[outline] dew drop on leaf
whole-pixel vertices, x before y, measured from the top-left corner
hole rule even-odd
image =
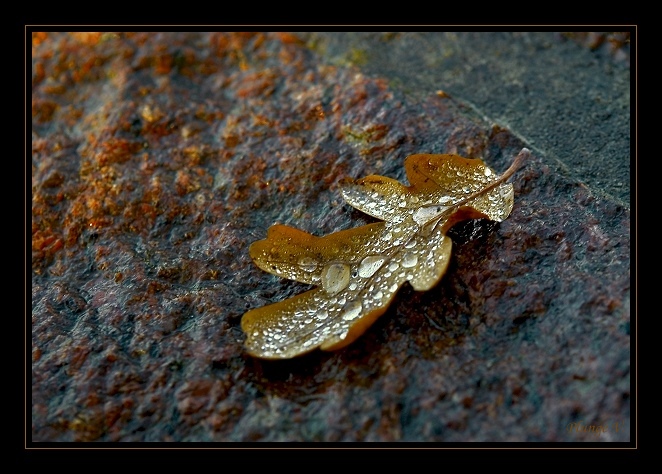
[[[342,263],[335,263],[327,265],[323,270],[321,281],[324,289],[331,295],[335,294],[346,288],[349,283],[350,277],[350,269],[349,265]]]
[[[418,256],[415,252],[409,251],[403,254],[402,260],[401,262],[403,267],[407,268],[411,268],[416,266],[418,262]]]
[[[362,309],[362,303],[356,300],[350,302],[346,304],[343,310],[342,316],[344,320],[352,320],[356,318],[360,313]]]
[[[317,269],[318,265],[318,264],[315,260],[310,257],[301,257],[298,262],[298,266],[304,271],[309,273],[313,272]]]
[[[362,278],[368,278],[372,276],[382,265],[386,259],[381,256],[366,256],[361,262],[359,266],[358,273]]]

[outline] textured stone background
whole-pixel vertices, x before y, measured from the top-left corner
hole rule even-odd
[[[428,442],[499,441],[632,441],[630,371],[630,47],[627,34],[477,33],[35,33],[32,38],[32,385],[30,442],[59,441],[403,441]],[[513,178],[516,207],[502,224],[474,220],[453,228],[454,258],[441,284],[422,294],[405,285],[388,311],[354,344],[336,353],[315,352],[293,360],[272,362],[253,359],[242,351],[241,315],[247,310],[297,294],[308,287],[261,272],[248,258],[248,244],[264,237],[271,223],[285,223],[319,235],[372,222],[370,218],[344,204],[334,187],[339,178],[380,174],[404,180],[403,159],[411,153],[453,153],[482,158],[497,171],[503,171],[523,145],[534,154]],[[609,427],[603,434],[567,430],[569,423]]]

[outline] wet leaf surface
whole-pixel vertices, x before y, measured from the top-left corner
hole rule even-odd
[[[345,179],[340,185],[342,196],[350,205],[382,221],[320,237],[283,225],[275,225],[270,228],[266,239],[255,243],[250,247],[250,254],[255,263],[263,270],[285,278],[319,286],[315,289],[282,301],[247,312],[242,319],[242,328],[247,335],[245,346],[252,355],[269,359],[290,358],[317,348],[333,350],[345,347],[363,333],[387,308],[401,286],[407,281],[417,291],[428,290],[438,283],[449,265],[452,243],[446,232],[454,223],[471,218],[485,218],[501,223],[510,213],[513,206],[513,185],[505,182],[530,152],[524,148],[511,167],[500,177],[479,159],[468,159],[454,155],[415,154],[406,158],[405,167],[410,187],[390,178],[374,175],[358,180]]]

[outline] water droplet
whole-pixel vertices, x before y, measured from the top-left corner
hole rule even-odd
[[[418,262],[418,256],[416,253],[409,251],[404,254],[402,260],[402,266],[406,268],[410,268],[416,266]]]
[[[391,262],[388,268],[391,271],[395,271],[399,266],[400,265],[396,262]]]
[[[405,243],[404,247],[408,249],[414,248],[416,245],[416,240],[413,238],[406,243]]]
[[[347,287],[350,279],[350,268],[348,265],[341,263],[333,263],[326,266],[323,270],[321,280],[323,288],[330,294],[335,294]]]
[[[312,272],[316,269],[318,265],[317,261],[316,261],[310,257],[301,257],[303,258],[299,259],[298,264],[301,269],[306,272]]]
[[[384,241],[388,241],[392,239],[393,237],[392,233],[390,232],[387,233],[381,236],[381,239]]]
[[[432,205],[418,208],[413,216],[414,221],[420,225],[422,225],[437,217],[448,209],[448,207]]]
[[[357,301],[352,301],[347,303],[343,309],[343,314],[342,316],[344,320],[350,320],[354,319],[359,316],[362,310],[362,306],[361,302]]]
[[[317,319],[321,321],[326,319],[328,316],[328,312],[325,310],[319,310],[317,314]]]
[[[381,256],[369,256],[364,258],[361,262],[359,266],[358,273],[362,278],[368,278],[372,276],[381,266],[384,262],[385,258]]]

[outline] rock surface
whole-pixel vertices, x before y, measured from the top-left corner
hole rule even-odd
[[[34,33],[32,47],[32,442],[57,441],[278,441],[299,442],[630,441],[630,355],[629,50],[604,51],[559,34],[498,34],[498,40],[469,34],[368,35],[261,33]],[[269,225],[283,222],[319,236],[373,221],[344,203],[334,187],[340,178],[378,174],[404,180],[403,158],[414,153],[451,153],[480,158],[501,173],[524,145],[535,153],[513,177],[516,204],[510,217],[498,225],[480,219],[456,226],[450,234],[455,244],[449,270],[438,286],[423,294],[403,287],[388,311],[356,342],[340,352],[318,352],[287,361],[261,361],[244,354],[239,320],[245,311],[303,292],[308,287],[261,272],[248,258],[249,243],[264,238]],[[490,57],[465,69],[466,79],[518,64],[511,103],[490,88],[474,91],[452,75],[480,44],[499,44],[505,58],[497,67]],[[561,50],[575,61],[550,63],[551,68],[576,70],[583,57],[599,71],[583,96],[561,69],[550,87],[564,98],[556,103],[524,58],[544,58]],[[426,52],[395,68],[379,58],[389,50],[397,60],[407,51]],[[430,83],[425,66],[440,67],[446,60],[456,65]],[[582,96],[570,121],[560,121],[575,94]],[[338,61],[338,51],[355,43],[353,61]],[[595,103],[607,104],[607,116],[596,113]],[[361,51],[374,51],[376,59],[363,59]],[[547,104],[549,115],[536,109],[539,103]],[[364,40],[382,46],[366,49]]]

